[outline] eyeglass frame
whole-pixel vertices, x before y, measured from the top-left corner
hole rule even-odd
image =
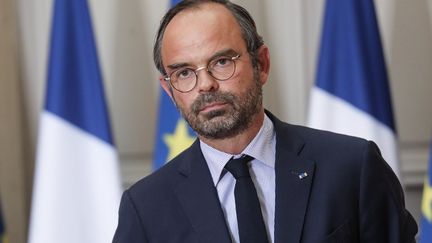
[[[189,68],[185,68],[194,72],[195,76],[195,83],[192,88],[186,91],[183,91],[176,88],[171,82],[171,76],[178,70],[173,71],[170,75],[167,74],[162,78],[169,83],[171,87],[172,87],[176,90],[182,93],[187,93],[191,91],[197,86],[198,82],[198,72],[202,70],[204,70],[213,78],[219,81],[225,81],[231,78],[235,74],[236,68],[236,63],[235,61],[239,59],[242,55],[241,53],[232,57],[226,56],[229,60],[233,61],[234,68],[232,74],[228,77],[224,79],[219,79],[213,76],[213,75],[209,69],[209,65],[215,60],[211,60],[204,66],[198,67],[195,69]]]

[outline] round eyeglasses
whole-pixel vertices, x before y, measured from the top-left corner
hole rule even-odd
[[[236,68],[235,62],[241,55],[239,54],[233,57],[224,56],[218,57],[210,61],[207,66],[200,67],[193,69],[189,67],[183,67],[178,69],[174,71],[168,76],[164,77],[164,80],[169,82],[172,87],[178,91],[184,93],[189,92],[194,89],[197,84],[198,76],[198,71],[202,70],[206,70],[209,74],[213,78],[220,81],[224,81],[230,79],[234,75]]]

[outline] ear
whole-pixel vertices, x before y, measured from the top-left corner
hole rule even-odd
[[[270,68],[270,56],[269,49],[264,43],[258,50],[258,58],[259,64],[258,64],[260,69],[259,70],[259,74],[261,83],[264,84],[267,82],[269,74]]]

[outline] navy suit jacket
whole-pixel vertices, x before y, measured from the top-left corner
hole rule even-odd
[[[361,139],[284,123],[269,113],[267,113],[274,124],[276,135],[276,168],[275,243],[359,242],[394,243],[413,242],[417,231],[417,225],[413,218],[405,208],[403,191],[397,178],[388,165],[382,158],[376,145],[372,142]],[[113,240],[114,243],[229,243],[231,240],[215,187],[212,181],[208,167],[200,149],[199,141],[195,141],[193,145],[162,168],[140,181],[124,192],[120,206],[118,227]],[[298,176],[305,172],[307,176],[302,179]]]

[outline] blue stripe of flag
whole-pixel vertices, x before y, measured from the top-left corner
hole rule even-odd
[[[371,115],[394,131],[395,127],[391,103],[391,98],[386,69],[373,1],[369,0],[327,0],[321,44],[319,63],[316,83],[318,87],[348,102]]]
[[[105,105],[105,99],[101,76],[93,34],[88,6],[86,0],[55,0],[53,23],[52,28],[47,89],[45,108],[48,111],[64,119],[91,134],[113,145],[113,140],[111,135],[107,109]]]

